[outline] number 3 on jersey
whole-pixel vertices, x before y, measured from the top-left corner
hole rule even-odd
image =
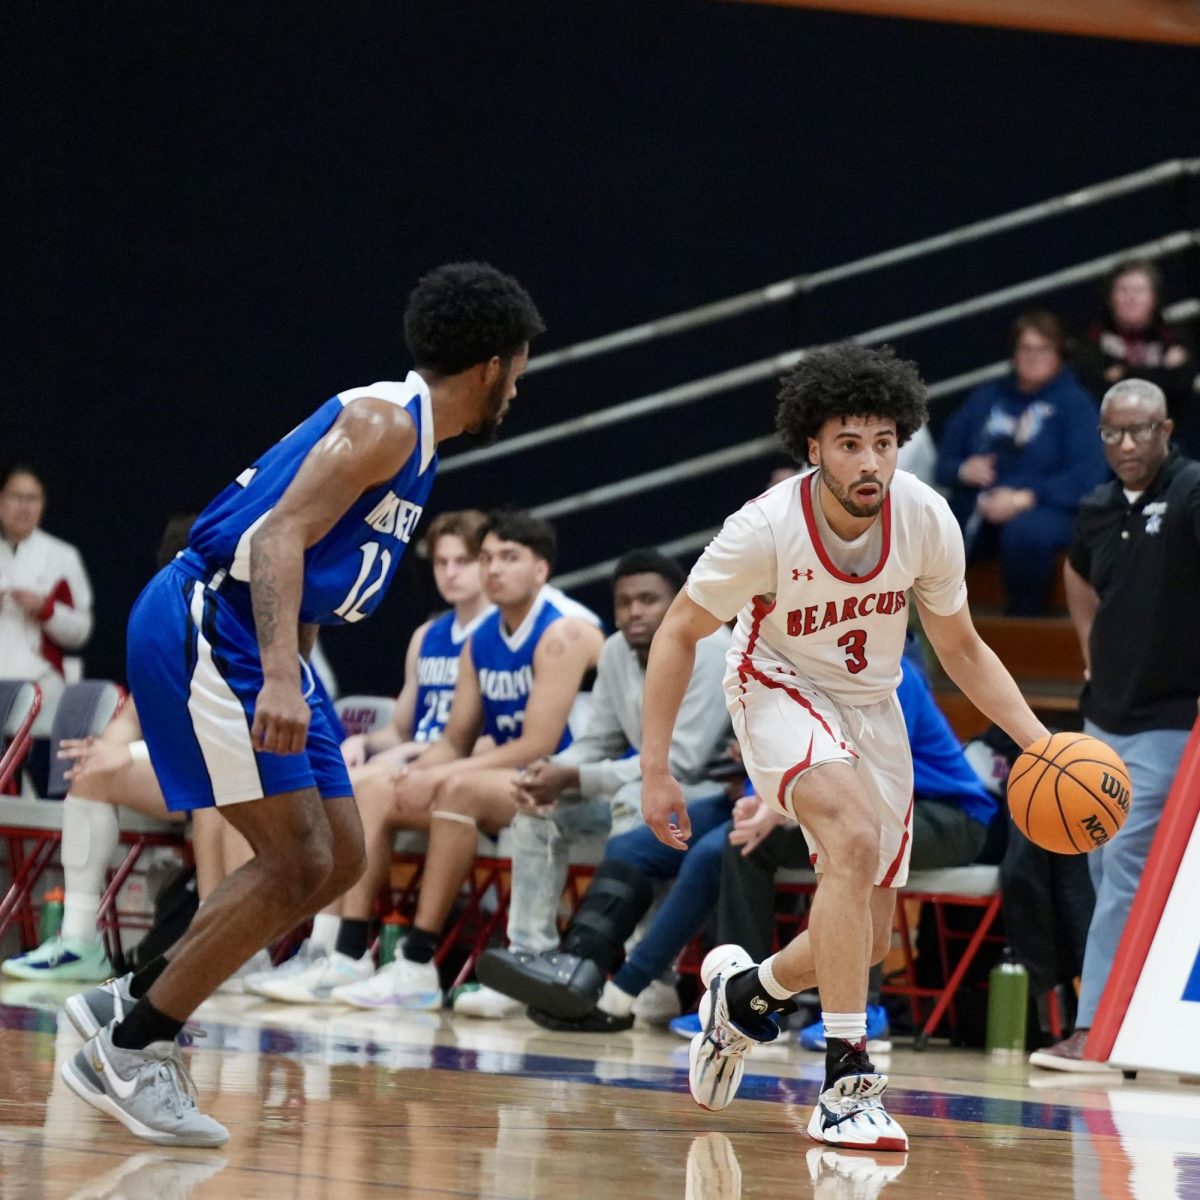
[[[847,632],[837,640],[837,645],[845,650],[845,661],[847,669],[851,674],[856,674],[868,667],[868,661],[865,653],[866,631],[859,629],[854,629]]]

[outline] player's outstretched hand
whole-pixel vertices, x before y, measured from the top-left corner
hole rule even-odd
[[[309,707],[302,695],[298,683],[272,681],[267,679],[256,699],[252,729],[252,741],[257,750],[283,755],[297,754],[304,750],[311,715]]]
[[[660,841],[666,845],[681,850],[687,850],[687,843],[691,836],[691,827],[682,790],[677,782],[668,774],[643,775],[642,798],[642,812],[646,824]]]

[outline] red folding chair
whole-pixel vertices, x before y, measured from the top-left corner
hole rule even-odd
[[[0,760],[0,793],[6,792],[29,751],[32,741],[31,730],[42,704],[41,688],[33,681],[2,679],[0,683],[0,734],[5,745]]]

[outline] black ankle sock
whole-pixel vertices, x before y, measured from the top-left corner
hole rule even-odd
[[[422,964],[432,961],[441,937],[438,933],[432,933],[413,925],[406,937],[403,946],[403,957],[407,960],[415,963]]]
[[[165,956],[159,955],[137,971],[133,976],[129,985],[132,996],[136,999],[141,999],[167,967],[168,961]]]
[[[357,960],[366,954],[369,942],[369,922],[365,920],[350,919],[342,917],[340,921],[338,934],[335,947],[336,952]]]
[[[740,1024],[752,1026],[773,1013],[789,1013],[798,1010],[793,998],[781,1000],[771,995],[763,986],[759,978],[758,967],[754,966],[734,975],[725,986],[726,1003],[731,1016]]]
[[[866,1036],[859,1041],[853,1042],[833,1037],[827,1037],[825,1082],[822,1090],[827,1089],[840,1078],[853,1074],[874,1073],[875,1069],[866,1051]]]
[[[113,1044],[121,1048],[137,1050],[143,1049],[152,1042],[174,1041],[185,1023],[158,1011],[147,998],[141,997],[130,1012],[116,1027],[112,1036]]]

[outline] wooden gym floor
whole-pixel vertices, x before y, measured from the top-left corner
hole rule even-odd
[[[0,987],[0,1200],[162,1200],[282,1197],[317,1200],[386,1196],[512,1200],[812,1198],[816,1200],[933,1199],[1102,1200],[1200,1198],[1200,1086],[1165,1076],[1071,1076],[1032,1071],[1022,1062],[992,1062],[979,1052],[936,1047],[917,1055],[901,1041],[887,1059],[893,1082],[889,1105],[911,1135],[909,1155],[845,1155],[815,1147],[803,1133],[820,1078],[821,1060],[794,1047],[757,1051],[738,1098],[724,1113],[705,1114],[687,1096],[687,1043],[650,1028],[617,1035],[551,1035],[521,1018],[486,1023],[442,1014],[379,1015],[332,1008],[278,1006],[244,997],[217,997],[198,1014],[210,1035],[193,1051],[192,1069],[205,1108],[231,1128],[232,1140],[222,1151],[164,1151],[137,1140],[78,1100],[58,1078],[57,1066],[80,1042],[56,1007],[72,989],[7,982]]]

